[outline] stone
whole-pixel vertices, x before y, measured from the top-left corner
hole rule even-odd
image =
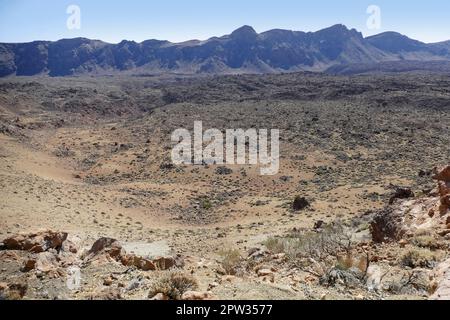
[[[63,243],[67,238],[68,234],[64,232],[43,231],[41,232],[18,235],[13,236],[4,240],[3,243],[7,250],[16,250],[29,251],[35,253],[39,253],[47,251],[51,249],[55,249],[59,251],[62,247]]]
[[[450,194],[448,194],[440,198],[440,204],[441,202],[440,209],[440,213],[441,215],[445,215],[450,207]]]
[[[126,288],[127,291],[132,291],[140,287],[142,283],[141,280],[142,282],[142,280],[138,278],[134,278],[136,279],[131,280],[127,287]]]
[[[176,266],[176,260],[172,257],[158,257],[152,260],[157,269],[162,270],[168,270]]]
[[[261,269],[257,271],[258,278],[259,277],[269,276],[273,275],[273,271],[269,269]]]
[[[153,297],[148,300],[161,301],[168,301],[171,299],[168,296],[162,293],[159,293],[157,294]]]
[[[134,255],[127,255],[127,258],[123,259],[122,258],[122,263],[126,266],[133,266],[143,271],[153,271],[157,270],[157,268],[153,261]]]
[[[441,197],[443,197],[449,194],[450,194],[450,183],[447,182],[447,183],[440,181],[438,183],[438,192]]]
[[[59,261],[59,257],[51,252],[44,252],[36,255],[36,262],[35,269],[46,274],[52,273],[56,274],[58,273]]]
[[[391,197],[389,201],[389,202],[390,205],[394,204],[395,200],[398,199],[403,199],[414,198],[415,195],[414,195],[413,191],[409,188],[397,188],[394,193]]]
[[[444,237],[448,235],[449,233],[450,235],[450,230],[448,229],[444,230],[442,230],[437,232],[438,235],[442,237]]]
[[[370,228],[372,239],[375,243],[379,243],[388,241],[393,240],[398,240],[402,238],[405,233],[403,222],[404,216],[402,211],[393,209],[392,207],[386,207],[386,208],[379,210],[375,215],[371,223]]]
[[[98,263],[108,262],[111,259],[115,261],[120,262],[122,258],[125,254],[125,251],[117,240],[110,238],[106,238],[104,237],[99,239],[93,244],[91,248],[83,258],[85,260],[90,262],[95,261]]]
[[[35,269],[37,261],[35,260],[37,259],[29,259],[25,260],[21,269],[22,272],[30,272],[30,271]]]
[[[62,246],[62,251],[71,253],[76,254],[78,251],[77,245],[73,242],[69,240],[65,240]]]
[[[88,261],[96,260],[102,257],[112,258],[115,261],[119,262],[125,266],[131,267],[135,267],[140,270],[145,271],[167,270],[176,267],[181,267],[185,265],[180,255],[175,258],[171,257],[160,257],[153,259],[146,258],[133,254],[127,254],[125,250],[117,240],[110,238],[101,238],[96,241],[88,252],[84,259]]]
[[[450,300],[450,259],[449,259],[439,264],[433,271],[431,289],[432,293],[429,300]]]
[[[204,292],[192,291],[188,291],[184,293],[181,298],[183,300],[192,301],[196,301],[213,300],[214,298],[213,294],[210,292]]]
[[[439,181],[450,182],[450,165],[448,165],[444,167],[439,169],[437,168],[434,169],[434,173],[433,178],[434,179]]]
[[[97,301],[105,300],[103,301],[112,300],[121,300],[122,296],[120,290],[117,288],[107,287],[109,288],[97,291],[96,291],[89,296],[89,300],[99,300]]]

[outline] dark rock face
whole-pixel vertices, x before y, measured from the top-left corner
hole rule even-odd
[[[391,205],[394,204],[395,200],[397,199],[401,199],[414,198],[415,196],[413,191],[409,188],[404,188],[398,187],[400,188],[397,188],[391,197],[389,201],[390,206]]]
[[[109,44],[101,41],[81,38],[65,39],[54,42],[41,41],[19,44],[0,44],[0,77],[11,75],[28,76],[46,74],[53,76],[62,76],[86,74],[110,74],[127,71],[137,74],[144,73],[178,72],[183,73],[273,73],[305,70],[314,71],[323,71],[329,69],[340,72],[335,66],[362,65],[408,61],[450,61],[450,44],[446,42],[434,44],[425,44],[392,31],[364,39],[361,33],[353,29],[349,30],[343,25],[336,25],[329,28],[314,32],[301,32],[276,29],[258,34],[251,26],[244,26],[225,36],[212,38],[206,41],[190,41],[176,44],[165,41],[150,40],[139,43],[132,41],[123,41],[118,44]]]
[[[378,211],[373,220],[370,227],[371,232],[372,236],[372,240],[377,243],[387,242],[392,241],[400,240],[405,233],[403,221],[404,218],[402,210],[396,210],[392,207],[387,207],[383,209]]]

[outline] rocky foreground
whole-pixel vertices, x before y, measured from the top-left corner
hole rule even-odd
[[[225,288],[241,282],[258,282],[278,287],[282,291],[309,291],[312,298],[318,298],[313,294],[320,294],[321,299],[346,298],[345,293],[350,293],[353,299],[385,299],[407,297],[421,299],[450,299],[450,263],[449,254],[450,232],[450,166],[423,173],[430,175],[437,181],[437,187],[416,198],[410,190],[397,190],[386,208],[365,214],[361,219],[370,222],[371,241],[358,240],[358,225],[362,222],[345,223],[337,221],[330,224],[322,222],[316,223],[313,230],[294,229],[288,235],[275,237],[267,240],[258,247],[252,248],[243,257],[240,252],[227,251],[214,265],[203,264],[192,257],[180,255],[155,257],[143,256],[127,251],[117,240],[110,238],[100,238],[89,247],[80,247],[80,238],[63,232],[45,231],[11,236],[2,242],[0,256],[1,277],[0,290],[0,299],[101,299],[206,300],[219,298]],[[195,276],[198,269],[206,269],[215,274],[216,281],[201,286]],[[297,198],[292,207],[297,207]]]

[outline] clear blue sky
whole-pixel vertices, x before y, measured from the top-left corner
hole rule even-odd
[[[112,42],[118,42],[124,39],[139,41],[150,39],[162,39],[177,42],[189,39],[206,39],[212,36],[227,34],[241,25],[251,25],[259,32],[277,28],[306,31],[315,31],[340,22],[369,35],[385,31],[397,31],[416,39],[428,42],[436,42],[450,39],[450,0],[369,0],[222,0],[166,0],[162,1],[148,0],[0,0],[0,42],[23,42],[35,40],[55,40],[63,38],[84,37]],[[366,25],[367,17],[366,8],[373,3],[381,8],[382,20],[381,30],[369,30]],[[65,10],[73,3],[81,8],[81,30],[69,30],[66,26],[68,15]]]

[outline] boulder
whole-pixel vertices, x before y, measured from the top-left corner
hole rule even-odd
[[[26,259],[23,264],[22,268],[21,269],[22,272],[28,272],[35,269],[36,265],[36,259]]]
[[[3,241],[4,247],[8,250],[18,250],[29,251],[35,253],[39,253],[47,251],[51,249],[60,250],[64,242],[67,238],[68,234],[64,232],[42,231],[42,232],[19,235],[16,235],[6,239]]]
[[[122,258],[125,254],[125,251],[117,240],[110,238],[102,237],[95,242],[87,253],[84,259],[88,261],[98,260],[102,260],[102,258],[106,258],[106,260],[112,259],[116,261],[120,262]]]
[[[176,267],[177,268],[183,268],[185,264],[184,261],[183,257],[180,255],[178,255],[174,257],[157,257],[152,260],[158,270],[168,270]]]
[[[96,291],[89,296],[89,300],[99,300],[97,301],[106,300],[121,300],[122,298],[121,292],[118,288],[108,287],[109,288],[98,290]]]
[[[402,210],[396,210],[392,207],[388,207],[378,211],[374,217],[371,223],[370,229],[372,236],[372,240],[377,243],[395,240],[400,240],[406,232],[403,225],[404,216]]]
[[[450,183],[446,182],[439,181],[438,184],[438,191],[440,196],[443,197],[449,194],[450,194]]]
[[[433,272],[432,278],[433,280],[431,284],[432,294],[430,297],[431,300],[450,300],[450,259],[449,259],[439,264]]]
[[[48,273],[54,271],[58,268],[59,258],[58,256],[50,252],[45,252],[37,255],[36,262],[36,270],[38,270],[44,273]]]
[[[143,257],[133,254],[127,254],[125,250],[117,240],[110,238],[100,238],[94,243],[92,247],[87,253],[84,258],[85,262],[90,262],[94,261],[99,262],[107,262],[111,259],[124,265],[130,267],[135,267],[140,270],[144,271],[167,270],[176,267],[182,267],[184,263],[181,256],[173,257],[160,257],[153,259]]]
[[[414,198],[415,195],[414,195],[413,191],[409,188],[397,188],[394,193],[391,197],[389,201],[389,204],[392,205],[395,201],[397,199],[403,199]]]
[[[133,266],[143,271],[153,271],[157,270],[156,266],[155,265],[151,260],[138,256],[130,254],[131,255],[124,255],[121,257],[121,261],[123,265],[128,266]]]
[[[271,276],[273,275],[273,271],[269,269],[261,269],[257,271],[258,278],[259,277]]]
[[[34,257],[25,260],[21,269],[22,272],[29,272],[35,270],[40,273],[49,274],[51,273],[56,276],[60,276],[63,272],[61,272],[59,265],[60,261],[60,257],[56,253],[50,252],[43,252],[32,256]]]
[[[439,169],[437,168],[434,169],[434,172],[433,179],[438,180],[436,181],[450,182],[450,165],[448,165],[444,167]]]

